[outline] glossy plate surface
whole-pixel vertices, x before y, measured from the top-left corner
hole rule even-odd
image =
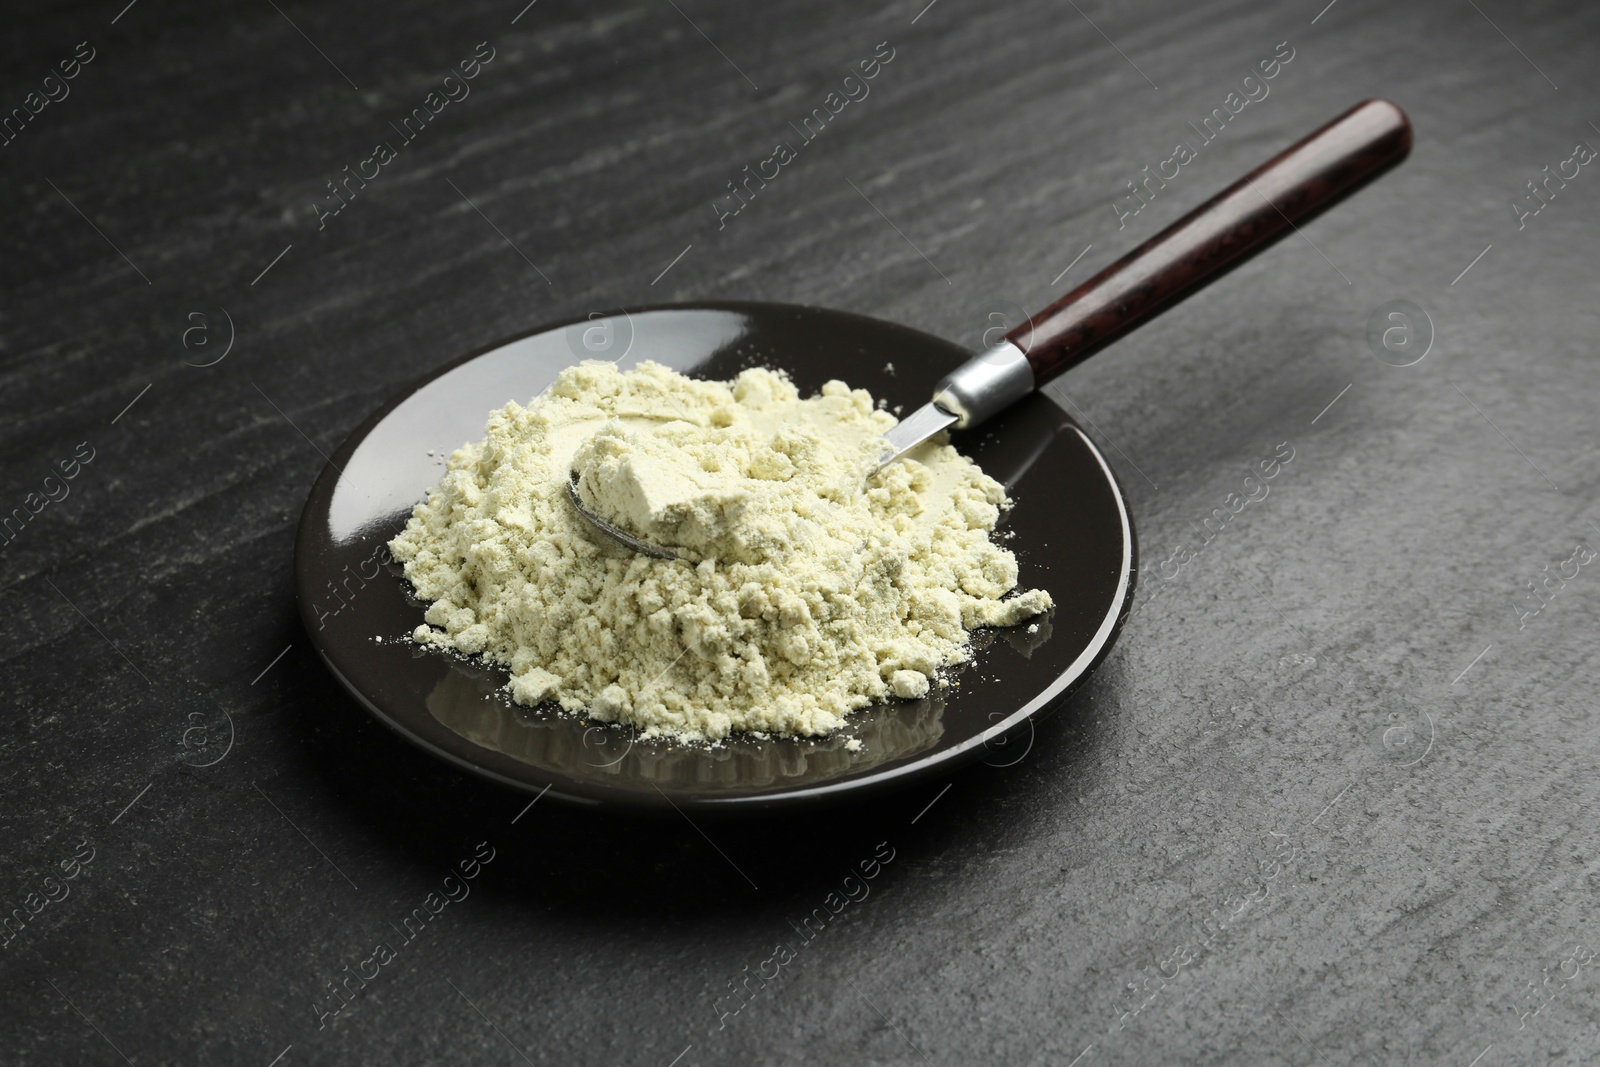
[[[1032,720],[1063,703],[1107,653],[1131,602],[1135,555],[1134,535],[1121,492],[1103,457],[1071,420],[1043,397],[1031,397],[954,443],[1009,488],[1017,506],[1003,515],[1000,532],[1019,559],[1022,586],[1048,588],[1058,605],[1033,634],[1022,627],[976,633],[974,661],[952,672],[954,684],[920,701],[879,704],[857,711],[846,731],[819,741],[737,739],[709,749],[638,740],[627,730],[510,703],[503,669],[422,649],[408,640],[424,612],[384,547],[441,474],[449,451],[481,436],[488,413],[512,399],[525,403],[544,389],[560,369],[585,357],[613,360],[625,369],[648,357],[694,376],[725,380],[750,365],[784,368],[807,396],[835,377],[910,411],[924,402],[938,379],[969,356],[960,346],[905,327],[849,313],[787,305],[729,303],[644,309],[549,327],[462,358],[390,401],[345,440],[313,487],[298,529],[295,564],[298,609],[314,645],[340,681],[364,707],[406,738],[450,763],[506,784],[580,804],[687,811],[760,811],[838,801],[941,776],[974,759],[1003,765],[1019,758],[1032,743]],[[864,743],[857,753],[844,749],[851,737]]]

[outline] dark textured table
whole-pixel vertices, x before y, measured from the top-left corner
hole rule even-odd
[[[743,5],[712,0],[342,5],[115,0],[8,12],[0,153],[6,239],[0,331],[4,727],[0,735],[0,1060],[7,1064],[700,1063],[1572,1063],[1600,1056],[1600,846],[1595,654],[1600,593],[1594,334],[1600,10],[1551,2],[1009,3]],[[290,594],[294,522],[324,455],[388,396],[447,359],[543,322],[662,300],[772,299],[864,310],[977,346],[1319,123],[1367,95],[1395,99],[1415,121],[1416,149],[1400,169],[1050,388],[1110,455],[1134,508],[1144,563],[1135,615],[1099,674],[1025,748],[877,806],[759,824],[634,821],[543,804],[466,777],[407,747],[349,700],[311,652]],[[1248,467],[1273,452],[1291,455],[1265,499],[1228,511]],[[845,78],[876,55],[871,82]]]

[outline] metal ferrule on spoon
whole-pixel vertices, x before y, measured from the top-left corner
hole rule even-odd
[[[1403,110],[1388,101],[1369,98],[1251,172],[1008,333],[1003,341],[970,360],[937,383],[931,400],[887,432],[880,468],[945,429],[966,429],[985,421],[1128,332],[1227,272],[1405,158],[1412,144],[1411,126]]]

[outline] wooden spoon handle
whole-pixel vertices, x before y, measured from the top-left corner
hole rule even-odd
[[[1401,160],[1412,146],[1410,121],[1400,108],[1385,100],[1370,98],[1323,126],[1162,231],[1007,334],[1006,338],[1024,352],[1040,386],[1194,291],[1211,282]]]

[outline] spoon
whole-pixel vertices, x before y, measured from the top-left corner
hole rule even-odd
[[[1285,236],[1289,232],[1405,158],[1413,142],[1410,122],[1400,107],[1379,98],[1360,103],[1280,153],[1006,334],[1004,338],[937,382],[931,399],[884,434],[884,449],[871,474],[947,429],[964,430],[976,426]],[[658,559],[683,559],[677,551],[642,540],[597,515],[582,501],[575,472],[568,480],[568,495],[577,511],[599,531],[630,550]],[[1166,183],[1152,174],[1141,187],[1152,194]]]

